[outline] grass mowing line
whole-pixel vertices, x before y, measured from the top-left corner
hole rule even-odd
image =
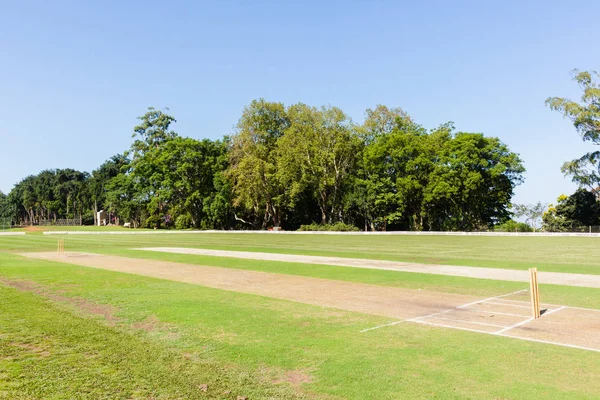
[[[450,276],[457,276],[484,279],[519,282],[530,282],[525,271],[510,269],[486,268],[470,266],[462,266],[377,260],[358,258],[311,256],[274,253],[215,250],[184,247],[146,247],[144,248],[135,248],[130,250],[193,255],[194,256],[208,256],[223,257],[265,261],[304,263],[367,269],[371,269]],[[575,274],[560,272],[544,272],[540,279],[540,283],[595,288],[600,288],[600,276],[596,275]]]
[[[274,235],[264,240],[246,235],[229,235],[224,243],[222,235],[215,234],[146,236],[142,237],[128,236],[112,237],[108,235],[101,238],[95,237],[73,236],[68,239],[68,249],[89,251],[94,248],[101,250],[156,246],[199,247],[226,250],[331,256],[435,264],[457,265],[522,270],[535,266],[544,271],[600,275],[600,250],[595,239],[591,241],[584,238],[569,238],[549,240],[542,238],[523,238],[433,237],[325,237],[297,236],[293,238]],[[56,248],[56,238],[40,235],[29,235],[25,237],[0,237],[0,251],[33,251]]]
[[[357,268],[350,268],[313,264],[289,263],[279,263],[268,261],[245,260],[232,258],[210,257],[183,255],[167,253],[130,251],[117,249],[108,251],[97,251],[95,253],[116,255],[153,260],[171,261],[202,266],[216,266],[234,269],[260,271],[363,283],[394,287],[399,287],[462,294],[467,294],[479,297],[486,297],[522,287],[519,282],[495,281],[482,279],[380,270],[369,270]],[[546,298],[551,299],[553,303],[561,305],[569,305],[585,307],[593,307],[597,306],[598,289],[562,286],[556,285],[541,285]]]

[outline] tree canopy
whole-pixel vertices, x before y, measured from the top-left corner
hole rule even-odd
[[[110,158],[91,173],[67,169],[45,170],[16,184],[8,196],[0,194],[0,215],[8,215],[18,224],[33,224],[65,218],[79,219],[83,223],[93,223],[98,210],[109,212],[109,223],[160,228],[264,229],[269,228],[297,229],[302,225],[330,224],[344,229],[397,230],[464,230],[485,229],[508,220],[514,187],[522,182],[524,169],[520,158],[498,139],[478,133],[456,131],[451,122],[429,130],[418,124],[403,110],[380,105],[366,111],[363,124],[354,123],[341,109],[333,106],[315,107],[301,103],[290,105],[258,99],[245,106],[234,132],[220,140],[200,140],[181,136],[171,128],[176,121],[167,111],[150,107],[133,129],[133,141],[130,148]]]
[[[567,118],[571,120],[584,141],[588,141],[595,145],[600,145],[600,87],[599,76],[597,72],[578,71],[574,69],[573,77],[583,92],[580,103],[567,98],[557,97],[551,97],[546,100],[546,104],[552,109],[561,113]],[[597,192],[600,185],[600,151],[593,151],[585,154],[579,158],[571,161],[565,162],[562,167],[562,171],[566,176],[570,176],[575,183],[592,191]]]

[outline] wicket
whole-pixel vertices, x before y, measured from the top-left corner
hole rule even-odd
[[[530,278],[530,289],[532,309],[532,318],[536,319],[540,318],[539,290],[538,284],[537,268],[529,268]]]
[[[65,245],[65,240],[63,239],[58,239],[57,255],[64,255]]]

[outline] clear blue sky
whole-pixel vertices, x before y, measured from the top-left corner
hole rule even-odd
[[[545,107],[544,99],[556,95],[579,98],[579,90],[568,74],[573,68],[600,70],[600,54],[598,50],[600,2],[532,1],[299,1],[295,2],[235,1],[204,2],[196,1],[1,1],[0,48],[0,190],[8,192],[19,179],[47,168],[72,168],[90,171],[112,155],[128,149],[135,120],[149,106],[168,107],[178,121],[174,129],[183,136],[217,139],[230,132],[246,104],[259,97],[288,104],[301,101],[313,105],[331,104],[344,109],[357,123],[363,120],[364,110],[379,103],[404,109],[428,129],[450,120],[461,130],[498,136],[522,157],[528,170],[525,183],[516,190],[515,202],[553,201],[559,194],[572,192],[575,188],[560,172],[560,165],[588,150],[568,121]]]

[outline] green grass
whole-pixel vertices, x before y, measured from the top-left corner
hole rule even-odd
[[[297,398],[296,393],[288,388],[271,385],[255,376],[246,368],[238,367],[226,369],[217,362],[196,357],[191,359],[172,347],[130,329],[108,326],[105,321],[98,321],[68,308],[63,304],[53,303],[31,293],[25,293],[0,285],[0,399],[143,399],[214,399],[231,398],[227,393],[265,399],[276,397]],[[207,392],[201,392],[200,387],[207,384]]]
[[[174,246],[232,250],[349,257],[401,261],[514,269],[522,270],[534,266],[541,271],[564,272],[588,274],[600,274],[600,238],[592,237],[489,237],[453,236],[353,236],[333,235],[215,234],[186,234],[146,235],[66,236],[68,249],[94,251],[106,248],[127,248],[161,246]],[[28,235],[24,237],[0,237],[0,251],[19,251],[46,249],[55,249],[57,236]]]
[[[121,273],[29,259],[0,252],[0,276],[12,281],[21,280],[42,285],[33,293],[19,291],[0,285],[0,398],[12,399],[27,398],[235,398],[240,395],[256,398],[292,398],[303,395],[309,398],[346,399],[460,399],[541,398],[576,399],[595,398],[600,391],[600,364],[597,353],[454,330],[433,328],[407,323],[360,334],[359,330],[390,321],[383,318]],[[286,376],[286,371],[309,378],[310,382],[297,387],[287,383],[274,383]],[[109,311],[113,321],[90,311],[92,303]],[[209,392],[198,392],[198,384],[209,383]]]

